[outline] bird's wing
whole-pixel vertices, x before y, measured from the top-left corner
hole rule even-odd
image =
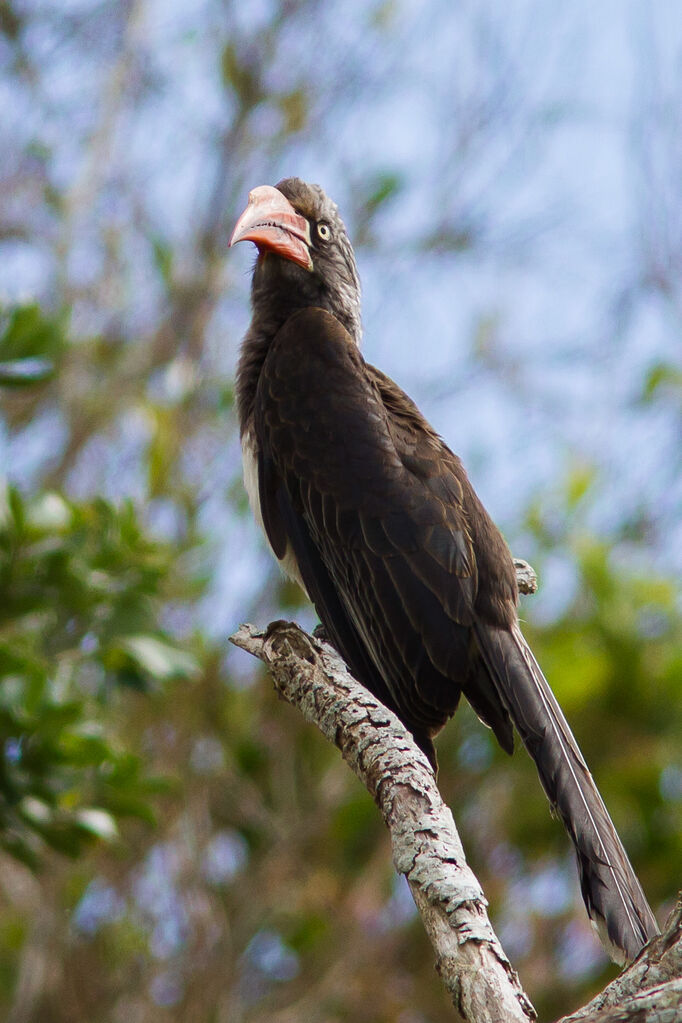
[[[366,365],[343,326],[324,310],[311,307],[293,315],[276,336],[262,369],[256,400],[255,419],[259,450],[260,497],[263,519],[272,547],[281,558],[284,535],[293,548],[302,578],[324,624],[354,673],[399,713],[424,745],[454,711],[462,688],[466,693],[479,670],[471,639],[478,589],[477,561],[467,517],[459,462],[427,425],[408,398],[382,374]],[[511,746],[511,724],[491,686],[482,690],[476,679],[473,705],[508,750]]]

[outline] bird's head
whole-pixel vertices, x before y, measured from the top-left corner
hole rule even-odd
[[[257,245],[259,252],[253,275],[252,298],[254,317],[268,331],[276,330],[294,311],[311,306],[324,308],[341,321],[358,345],[361,337],[360,283],[352,247],[337,207],[318,185],[308,184],[297,178],[281,180],[276,186],[259,186],[250,192],[248,205],[238,220],[229,244],[250,240]]]

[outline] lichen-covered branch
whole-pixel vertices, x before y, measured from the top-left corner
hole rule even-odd
[[[559,1023],[677,1023],[682,1020],[682,896],[660,935],[650,941],[636,961],[583,1008],[562,1019]]]
[[[523,559],[514,558],[514,565],[516,570],[517,584],[520,593],[528,595],[537,592],[538,584],[537,576],[531,565]]]
[[[340,656],[327,644],[309,636],[293,623],[274,622],[264,632],[245,624],[231,639],[237,645],[263,660],[269,666],[279,693],[341,749],[341,753],[374,798],[390,831],[395,868],[405,875],[435,952],[437,969],[451,995],[460,1019],[468,1023],[528,1023],[536,1014],[488,921],[485,897],[475,876],[468,866],[452,815],[441,799],[430,765],[400,721],[350,675]]]
[[[467,1023],[528,1023],[536,1014],[489,923],[483,891],[467,863],[451,812],[442,801],[429,763],[399,719],[351,676],[339,654],[328,644],[305,633],[296,624],[277,620],[264,631],[243,624],[231,641],[263,661],[271,670],[278,692],[334,743],[375,800],[390,831],[395,868],[406,877],[436,955],[436,967],[452,997],[459,1019]],[[590,1003],[559,1023],[682,1023],[682,900],[661,935],[648,944],[636,961]],[[526,562],[515,559],[520,592],[533,593],[538,586],[534,571]]]

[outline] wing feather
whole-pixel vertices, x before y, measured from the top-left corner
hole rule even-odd
[[[424,421],[413,404],[387,377],[365,363],[346,330],[322,309],[305,309],[290,318],[274,340],[263,367],[256,398],[255,421],[263,475],[261,490],[262,516],[273,550],[282,549],[282,530],[294,548],[304,582],[323,623],[351,667],[373,691],[379,689],[416,734],[430,738],[455,711],[462,686],[467,687],[470,656],[470,629],[476,610],[478,576],[474,543],[463,504],[467,482],[459,461]],[[490,698],[477,701],[506,749],[511,745],[511,725],[492,688]]]

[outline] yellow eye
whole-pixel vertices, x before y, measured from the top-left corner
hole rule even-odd
[[[317,233],[320,240],[324,241],[328,241],[331,237],[331,230],[328,224],[324,222],[319,222],[317,225]]]

